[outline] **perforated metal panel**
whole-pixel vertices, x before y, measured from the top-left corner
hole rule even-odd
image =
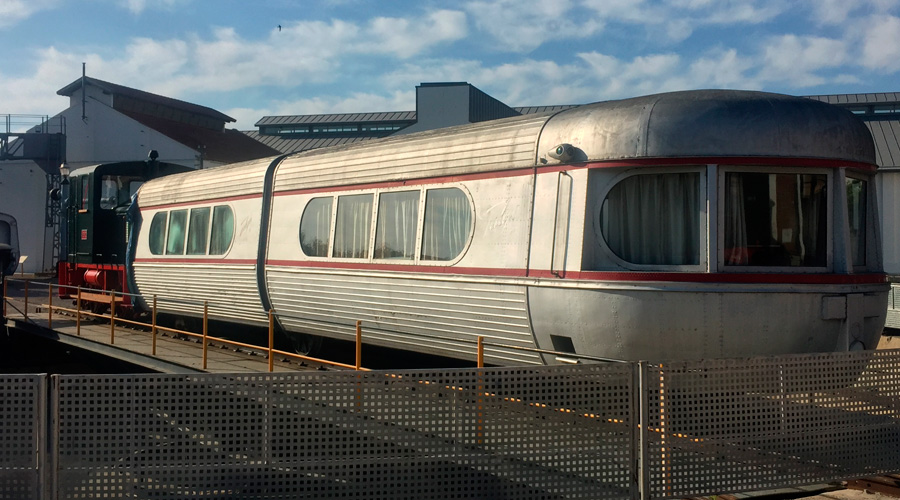
[[[633,368],[629,365],[515,368],[388,373],[362,372],[232,375],[59,376],[59,498],[139,497],[152,498],[199,496],[206,498],[548,498],[632,498],[636,493],[634,482]]]
[[[896,351],[868,352],[776,357],[755,359],[665,363],[650,368],[645,375],[648,398],[647,460],[650,498],[685,497],[776,488],[833,481],[897,471],[900,466],[900,404],[900,353]]]
[[[40,447],[42,443],[42,427],[45,423],[41,409],[45,401],[44,383],[45,377],[40,375],[0,375],[0,499],[21,499],[40,498],[42,471],[40,465]]]

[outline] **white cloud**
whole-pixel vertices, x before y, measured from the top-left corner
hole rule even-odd
[[[444,42],[451,42],[464,38],[467,34],[465,14],[457,11],[441,10],[429,14],[420,19],[390,18],[381,17],[374,19],[366,29],[366,37],[371,39],[366,42],[360,42],[366,48],[360,47],[361,52],[371,51],[376,52],[391,53],[401,58],[407,58],[422,52],[428,48]]]
[[[59,5],[60,0],[2,0],[0,3],[0,29],[11,27],[29,18],[35,14],[42,11],[51,9]]]
[[[573,2],[566,0],[561,0],[554,2],[547,2],[543,0],[496,0],[494,1],[475,1],[467,3],[464,7],[477,27],[484,32],[488,33],[500,43],[503,49],[515,52],[528,52],[551,40],[588,37],[602,30],[603,24],[599,19],[575,15]]]
[[[900,18],[893,16],[871,16],[868,26],[864,33],[861,64],[866,68],[894,73],[900,70]]]
[[[838,67],[848,62],[847,46],[844,41],[820,37],[789,35],[769,39],[764,46],[759,77],[766,81],[785,82],[798,87],[808,87],[822,84],[828,81],[821,71]]]
[[[120,0],[120,4],[127,10],[136,15],[139,14],[148,9],[171,10],[181,4],[187,3],[192,0]]]

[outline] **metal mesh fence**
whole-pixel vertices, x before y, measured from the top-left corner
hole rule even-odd
[[[735,360],[666,363],[650,367],[645,375],[648,404],[649,426],[645,434],[650,498],[671,498],[766,489],[820,483],[897,471],[900,466],[900,408],[897,404],[900,393],[900,351],[877,351]]]
[[[153,498],[200,496],[207,498],[513,498],[634,498],[635,437],[633,367],[629,365],[511,368],[401,372],[355,372],[240,375],[174,375],[64,376],[58,379],[58,498],[142,497]]]
[[[42,431],[45,427],[44,416],[41,411],[46,403],[44,396],[45,376],[39,375],[0,375],[0,499],[13,499],[40,498],[42,471],[39,461],[41,457],[40,447],[43,443]]]

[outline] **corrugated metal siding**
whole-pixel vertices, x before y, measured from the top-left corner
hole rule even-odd
[[[209,316],[216,319],[266,324],[268,319],[260,300],[257,286],[255,265],[193,265],[138,262],[134,264],[136,282],[139,288],[138,292],[149,301],[154,295],[158,296],[158,307],[161,312],[185,313],[201,317],[203,310],[203,300],[209,300]]]
[[[276,172],[275,191],[358,184],[476,173],[533,166],[535,161],[535,144],[547,115],[506,119],[498,122],[484,122],[478,125],[465,125],[349,146],[345,149],[317,150],[285,159]]]
[[[900,120],[869,120],[864,122],[872,134],[876,148],[876,162],[880,167],[891,168],[900,168]]]
[[[139,190],[139,205],[143,208],[167,204],[197,201],[262,193],[265,173],[273,158],[266,158],[260,160],[238,163],[226,166],[167,176],[147,183]]]
[[[491,342],[527,347],[535,347],[528,319],[525,287],[480,283],[355,275],[312,272],[269,266],[267,270],[267,282],[273,308],[280,313],[279,319],[288,329],[350,339],[355,332],[355,321],[364,321],[364,341],[380,341],[398,347],[455,356],[470,349],[474,358],[477,336],[484,336]],[[503,359],[495,358],[492,363],[542,363],[538,354],[525,351],[506,351]],[[441,338],[424,338],[413,333]]]

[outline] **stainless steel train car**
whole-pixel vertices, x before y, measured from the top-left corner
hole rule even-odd
[[[849,112],[817,101],[761,92],[708,90],[668,93],[586,105],[551,114],[516,117],[283,156],[152,180],[140,188],[129,271],[137,291],[145,297],[176,293],[196,305],[161,302],[162,311],[197,316],[208,299],[212,318],[265,325],[267,309],[276,310],[280,327],[292,335],[352,338],[356,320],[363,320],[366,342],[442,355],[472,357],[476,337],[487,339],[486,361],[497,365],[568,362],[580,355],[629,360],[729,357],[874,348],[884,325],[888,284],[882,267],[876,209],[874,145],[867,128]],[[555,354],[501,348],[492,344],[544,349]]]

